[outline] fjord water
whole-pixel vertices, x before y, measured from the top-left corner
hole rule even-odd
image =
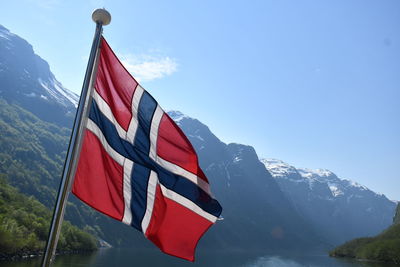
[[[148,250],[116,249],[113,248],[109,249],[101,249],[95,253],[89,254],[62,255],[57,257],[53,267],[91,266],[102,267],[116,266],[121,267],[127,266],[132,267],[142,266],[183,267],[188,266],[211,267],[223,266],[236,267],[260,267],[264,266],[279,267],[298,267],[307,266],[311,267],[348,266],[357,266],[376,267],[381,266],[386,267],[397,266],[391,264],[367,262],[363,262],[352,260],[337,259],[328,257],[326,253],[320,252],[296,253],[283,252],[281,253],[272,253],[262,256],[257,256],[256,253],[240,252],[221,252],[199,251],[197,255],[196,263],[192,263],[166,255],[156,250]],[[40,265],[40,259],[33,259],[14,262],[0,262],[0,267],[31,267]]]

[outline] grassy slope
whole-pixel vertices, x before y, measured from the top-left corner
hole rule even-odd
[[[330,252],[330,256],[339,257],[350,257],[360,259],[364,259],[371,260],[392,262],[400,264],[400,224],[395,224],[390,227],[377,236],[368,238],[361,238],[355,239],[344,244],[336,248]]]

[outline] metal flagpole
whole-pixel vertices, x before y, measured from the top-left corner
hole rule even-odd
[[[90,96],[94,81],[94,75],[97,69],[97,65],[98,53],[100,44],[103,25],[108,25],[111,20],[111,16],[109,12],[104,9],[97,9],[92,13],[92,18],[96,25],[96,29],[93,41],[87,68],[86,71],[79,103],[71,135],[63,170],[62,179],[60,185],[54,210],[45,252],[42,263],[42,267],[49,267],[53,260],[62,224],[66,205],[72,181],[76,170],[76,160],[79,154],[81,146],[83,129],[83,123],[87,116]]]

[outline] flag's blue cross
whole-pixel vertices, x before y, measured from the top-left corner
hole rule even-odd
[[[94,100],[92,102],[89,117],[100,129],[111,147],[122,156],[131,160],[135,163],[132,169],[131,178],[132,197],[131,201],[132,221],[131,225],[142,232],[141,223],[145,214],[147,202],[147,189],[151,170],[157,173],[159,181],[165,187],[190,200],[205,211],[219,218],[221,211],[219,203],[195,184],[187,179],[173,173],[162,167],[149,157],[150,143],[150,133],[151,123],[158,103],[145,91],[140,101],[138,109],[138,126],[133,144],[123,139],[119,136],[115,126],[101,111]]]

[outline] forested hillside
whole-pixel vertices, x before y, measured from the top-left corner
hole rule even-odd
[[[366,259],[371,260],[392,262],[400,264],[400,202],[397,206],[396,212],[393,218],[393,225],[391,226],[376,237],[372,237],[358,238],[350,241],[336,248],[330,252],[330,256],[337,257],[347,257],[361,259]]]
[[[28,197],[18,192],[18,190],[8,184],[4,174],[0,174],[0,259],[5,258],[10,258],[27,254],[36,254],[44,248],[47,238],[51,216],[51,211],[33,197]],[[58,251],[88,251],[97,249],[97,242],[95,238],[86,232],[81,230],[67,221],[64,221],[58,247]]]
[[[10,104],[6,101],[0,98],[0,174],[4,174],[5,178],[9,184],[17,188],[22,193],[33,198],[38,200],[50,209],[52,209],[55,203],[56,191],[59,185],[65,153],[68,143],[70,130],[42,120],[37,117],[28,111],[14,104]],[[115,227],[111,220],[83,204],[72,195],[70,196],[65,216],[67,220],[71,221],[81,229],[85,229],[97,237],[103,239],[115,245],[125,246],[132,243],[132,239],[136,233],[137,238],[143,238],[129,227],[122,225]]]
[[[395,263],[400,264],[400,224],[396,224],[391,226],[376,237],[372,237],[358,238],[348,242],[336,248],[330,252],[330,256],[339,257],[346,257],[378,261],[394,262]]]
[[[0,142],[0,173],[6,174],[10,183],[18,188],[21,192],[29,195],[33,195],[41,202],[49,207],[54,204],[55,194],[54,189],[58,187],[59,179],[69,135],[70,130],[42,121],[31,113],[16,105],[10,104],[0,98],[0,131],[1,135]]]

